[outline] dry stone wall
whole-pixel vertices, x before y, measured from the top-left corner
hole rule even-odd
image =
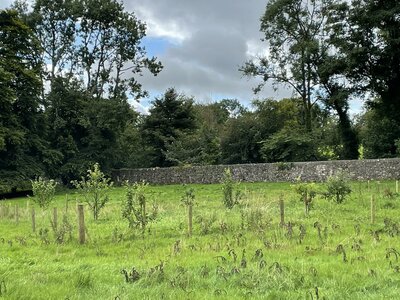
[[[229,168],[235,180],[243,182],[293,182],[299,179],[303,181],[323,181],[329,176],[342,169],[349,174],[352,179],[359,180],[363,180],[400,179],[400,159],[395,158],[393,159],[355,160],[329,161],[282,163],[245,164],[237,165],[217,165],[163,168],[127,169],[114,170],[112,173],[113,182],[121,182],[128,179],[131,182],[145,181],[152,184],[217,183],[221,181],[222,176],[224,169]]]

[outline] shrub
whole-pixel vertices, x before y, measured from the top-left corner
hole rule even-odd
[[[226,208],[231,209],[235,206],[233,205],[239,204],[240,198],[241,200],[242,195],[241,191],[238,188],[239,184],[233,180],[231,172],[229,168],[228,168],[224,171],[222,183],[223,197],[223,203]]]
[[[335,175],[328,177],[328,178],[326,182],[326,188],[327,190],[325,194],[328,199],[334,199],[336,203],[341,203],[345,200],[346,196],[350,194],[351,192],[351,188],[349,182],[348,176],[342,171],[339,171],[341,172],[337,172]]]
[[[39,176],[36,180],[32,181],[31,180],[33,194],[34,196],[33,201],[38,204],[40,208],[45,209],[47,209],[50,205],[54,198],[55,193],[55,189],[58,183],[53,180],[46,180],[40,177]]]
[[[298,182],[297,184],[293,185],[293,187],[296,193],[300,195],[300,200],[304,203],[305,207],[305,215],[308,215],[311,208],[311,207],[313,200],[317,194],[317,188],[315,183],[308,183]]]
[[[94,220],[97,220],[101,209],[102,209],[109,200],[108,195],[108,190],[112,187],[113,183],[108,177],[107,179],[102,171],[101,173],[100,167],[98,163],[93,165],[93,170],[89,169],[87,172],[87,178],[82,177],[81,181],[73,181],[71,182],[82,194],[85,200],[89,206],[93,213]]]

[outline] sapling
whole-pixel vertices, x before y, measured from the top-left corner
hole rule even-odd
[[[54,199],[55,191],[57,184],[58,183],[53,180],[46,180],[40,177],[33,181],[31,181],[32,185],[33,197],[34,195],[33,201],[37,204],[38,204],[40,208],[45,209],[49,207],[51,203]]]
[[[143,237],[145,232],[147,224],[155,220],[158,213],[158,209],[156,205],[153,205],[153,209],[151,213],[146,212],[146,192],[148,184],[144,182],[132,184],[125,182],[126,192],[126,197],[122,211],[122,217],[126,219],[129,223],[129,228],[140,227]]]
[[[105,177],[104,173],[100,170],[100,166],[98,163],[94,163],[93,170],[89,169],[87,172],[87,178],[82,177],[80,181],[73,181],[71,182],[82,194],[85,200],[89,206],[93,213],[94,220],[98,219],[100,211],[105,205],[109,201],[108,192],[113,185],[110,179]]]
[[[300,195],[300,200],[304,203],[305,209],[305,215],[308,216],[313,200],[317,194],[317,191],[315,183],[306,183],[300,182],[294,185],[293,184],[294,191]]]
[[[193,206],[195,203],[195,196],[193,188],[186,188],[184,194],[181,199],[182,204],[186,206],[188,210],[188,232],[189,238],[192,234],[192,230],[193,210]]]
[[[224,172],[222,182],[223,198],[223,202],[225,207],[229,209],[232,209],[234,205],[239,204],[240,198],[241,200],[242,195],[241,191],[238,188],[238,183],[233,180],[231,172],[229,168],[228,168],[224,170]]]
[[[341,172],[338,172],[334,175],[327,178],[326,185],[327,190],[325,194],[327,198],[332,199],[334,199],[336,203],[342,203],[345,199],[347,195],[351,193],[351,189],[348,177],[343,171],[339,171]]]

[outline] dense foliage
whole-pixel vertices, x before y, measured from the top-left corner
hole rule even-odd
[[[30,188],[30,180],[42,175],[68,183],[85,175],[87,168],[98,162],[107,175],[112,168],[157,167],[214,164],[225,164],[336,159],[357,159],[361,148],[363,158],[395,157],[400,153],[400,53],[400,5],[398,1],[345,0],[270,0],[261,16],[260,29],[268,46],[267,56],[246,62],[241,70],[244,74],[261,78],[259,89],[269,80],[277,86],[287,85],[297,93],[291,99],[255,99],[250,107],[245,107],[237,99],[226,99],[206,104],[170,88],[152,102],[148,114],[140,114],[134,110],[128,100],[138,100],[148,94],[137,80],[144,71],[157,75],[163,67],[156,57],[148,57],[141,41],[146,33],[146,25],[125,9],[122,3],[116,0],[92,0],[86,1],[64,0],[35,0],[31,7],[22,1],[16,1],[10,9],[0,10],[0,193]],[[353,120],[349,114],[349,99],[365,99],[365,112]]]

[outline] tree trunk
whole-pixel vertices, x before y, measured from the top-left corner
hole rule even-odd
[[[343,151],[340,159],[358,159],[358,141],[356,133],[352,127],[347,113],[347,109],[341,106],[336,102],[333,105],[339,117],[339,130],[341,138],[343,145]]]

